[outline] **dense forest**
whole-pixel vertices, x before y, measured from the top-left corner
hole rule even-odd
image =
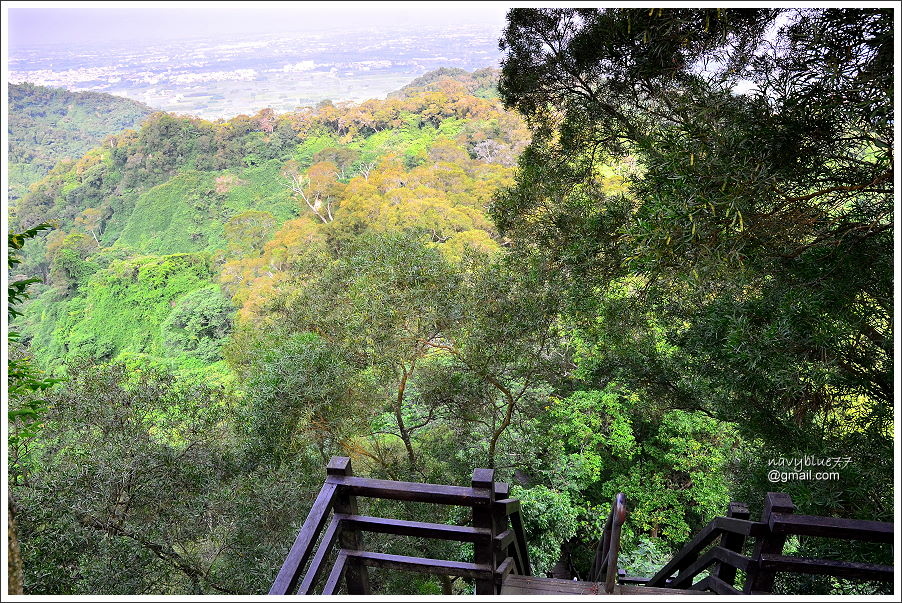
[[[785,490],[805,513],[891,521],[893,512],[892,141],[893,44],[891,10],[514,9],[508,15],[502,70],[435,70],[381,101],[323,103],[282,115],[267,109],[217,122],[156,112],[135,129],[115,132],[75,160],[61,162],[11,206],[11,292],[9,485],[28,594],[265,593],[319,489],[330,455],[351,456],[358,475],[462,485],[475,467],[493,467],[521,501],[534,569],[540,576],[564,556],[577,572],[586,572],[613,494],[626,492],[632,512],[624,530],[622,565],[634,575],[647,575],[732,500],[747,501],[755,514],[766,491]],[[769,458],[852,457],[839,480],[768,482]],[[465,581],[377,573],[374,592],[472,593]],[[782,580],[776,592],[877,593],[883,587],[814,576]],[[814,556],[842,550],[846,557],[888,563],[879,549],[845,550],[796,539],[788,547]],[[469,561],[468,545],[429,542],[424,556]],[[407,506],[407,516],[456,524],[460,511]],[[383,551],[403,554],[410,544],[384,541]]]
[[[9,158],[8,162],[9,178],[8,194],[11,201],[24,195],[31,184],[41,179],[62,159],[76,159],[99,144],[105,136],[134,127],[154,111],[150,107],[132,100],[98,92],[76,92],[24,83],[8,85],[8,114]]]

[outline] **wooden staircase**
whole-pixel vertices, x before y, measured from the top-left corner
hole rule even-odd
[[[787,494],[768,493],[761,522],[750,521],[746,504],[731,503],[726,516],[713,519],[652,578],[628,577],[618,567],[621,529],[629,514],[624,494],[614,497],[587,581],[574,581],[532,576],[518,500],[509,498],[509,484],[494,481],[494,470],[474,469],[470,487],[370,479],[353,476],[349,457],[333,457],[327,466],[326,479],[268,594],[314,594],[332,551],[335,559],[320,591],[324,594],[337,594],[343,583],[347,595],[370,595],[369,567],[472,579],[476,595],[641,595],[770,594],[777,572],[821,574],[853,579],[893,581],[893,570],[891,566],[783,556],[786,536],[826,537],[878,543],[893,543],[893,523],[794,515],[795,508]],[[430,523],[359,515],[357,497],[470,507],[471,526]],[[366,551],[363,533],[375,533],[473,543],[473,562],[466,562]],[[741,589],[734,585],[738,569],[747,576]]]
[[[821,537],[874,543],[893,544],[894,528],[893,523],[794,514],[795,507],[787,493],[767,493],[761,521],[751,521],[747,505],[743,503],[731,503],[726,516],[713,519],[656,574],[644,582],[645,586],[708,591],[720,594],[771,594],[776,573],[818,574],[857,580],[893,582],[893,566],[844,561],[783,556],[783,550],[787,536]],[[739,588],[734,584],[739,569],[745,573],[745,581]],[[750,555],[743,554],[748,547]],[[704,572],[708,572],[707,576],[699,577]]]

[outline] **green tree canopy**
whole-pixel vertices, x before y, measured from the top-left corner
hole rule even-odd
[[[500,86],[503,101],[526,116],[534,137],[521,159],[517,184],[496,199],[492,215],[519,255],[536,255],[556,269],[570,296],[569,318],[575,327],[587,378],[599,386],[618,378],[674,408],[703,407],[737,423],[750,435],[781,451],[856,450],[869,472],[872,513],[890,513],[885,486],[890,477],[875,460],[891,449],[892,385],[892,131],[893,47],[892,12],[888,9],[577,9],[513,9],[501,45],[507,51]],[[612,172],[626,184],[614,187]]]

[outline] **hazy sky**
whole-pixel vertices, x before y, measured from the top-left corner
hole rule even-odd
[[[8,4],[9,49],[47,43],[78,43],[106,40],[131,40],[142,41],[249,33],[274,33],[342,28],[375,27],[390,25],[404,25],[460,23],[484,23],[502,29],[508,4],[492,2],[168,2],[40,3],[17,2]]]

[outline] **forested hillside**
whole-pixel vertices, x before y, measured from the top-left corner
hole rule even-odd
[[[95,92],[76,92],[24,83],[8,85],[9,102],[7,127],[9,139],[9,197],[11,201],[27,193],[29,185],[39,180],[61,159],[76,159],[92,148],[99,145],[104,137],[135,126],[152,113],[152,109],[141,103],[128,99]]]
[[[562,558],[580,573],[587,570],[614,493],[627,493],[630,509],[620,564],[632,575],[651,575],[681,543],[734,500],[746,500],[757,515],[765,491],[787,491],[803,513],[885,520],[892,518],[892,166],[890,104],[892,25],[889,10],[788,13],[777,56],[757,48],[756,41],[782,20],[777,10],[516,9],[509,14],[503,72],[439,69],[381,101],[321,103],[289,114],[262,111],[217,122],[159,113],[49,173],[13,207],[13,226],[21,231],[53,220],[55,227],[22,241],[14,276],[38,278],[14,325],[19,334],[12,356],[39,368],[11,398],[10,486],[24,562],[26,593],[265,593],[313,502],[330,455],[351,456],[358,475],[463,485],[476,467],[493,467],[520,500],[535,574],[542,575]],[[836,481],[768,481],[769,460],[803,457],[851,457]],[[377,572],[374,593],[472,593],[467,581]],[[779,582],[777,592],[881,592],[885,587],[813,576]],[[417,551],[424,557],[472,561],[471,545],[431,541]],[[454,524],[466,521],[461,510],[407,506],[405,516]],[[835,545],[854,559],[888,563],[884,551]],[[407,542],[374,540],[371,546],[388,553],[409,554]],[[790,539],[788,547],[804,556],[825,553],[806,540]],[[360,512],[391,515],[403,503],[373,502]],[[837,56],[858,61],[837,73]],[[739,92],[737,73],[756,85]],[[705,58],[719,67],[696,72]]]

